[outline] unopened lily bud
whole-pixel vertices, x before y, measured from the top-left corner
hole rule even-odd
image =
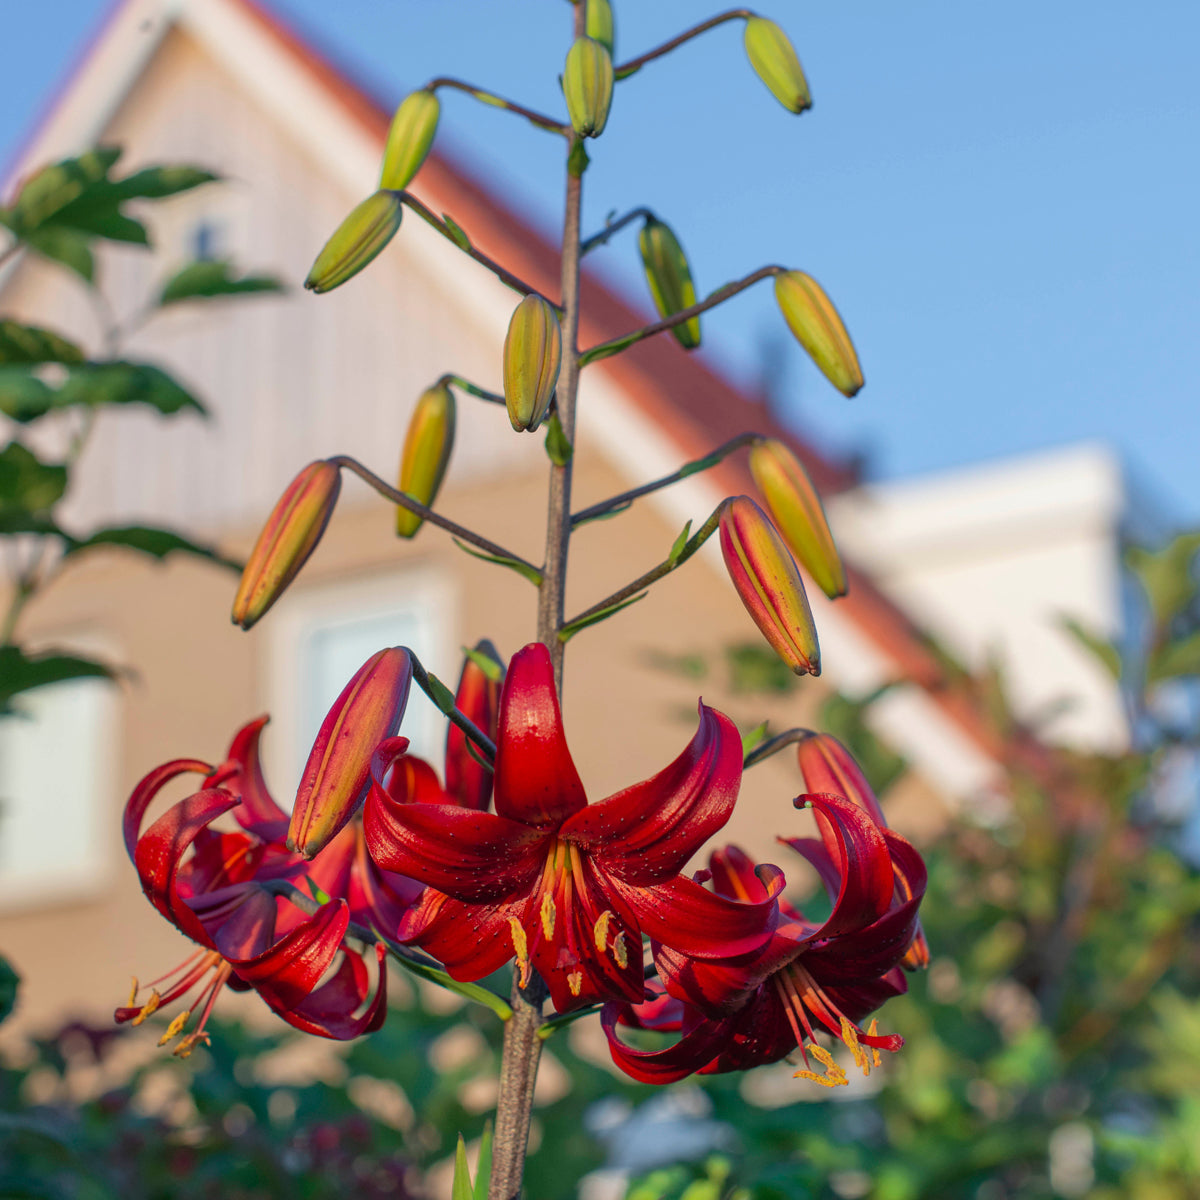
[[[288,831],[287,847],[311,859],[350,821],[364,802],[370,783],[370,758],[381,741],[395,735],[403,716],[412,679],[410,652],[400,646],[382,650],[367,660],[342,691],[322,723],[304,769]]]
[[[863,376],[855,350],[841,317],[819,284],[804,272],[794,270],[779,273],[775,278],[775,292],[777,303],[790,329],[821,371],[838,390],[848,397],[856,394],[864,384]]]
[[[513,313],[504,344],[503,379],[507,410],[513,429],[533,431],[537,428],[548,410],[558,378],[562,349],[561,332],[557,316],[552,306],[540,296],[530,295],[524,298]]]
[[[613,9],[609,0],[587,0],[586,25],[585,31],[587,36],[601,43],[612,57],[615,53],[615,34]]]
[[[465,660],[455,697],[455,707],[466,716],[483,732],[495,740],[497,733],[500,695],[504,673],[504,664],[493,644],[485,639],[476,644],[472,656]],[[447,734],[445,757],[445,790],[465,807],[486,811],[492,792],[492,773],[471,751],[466,734],[456,725],[450,724]],[[480,664],[480,658],[490,665],[489,671]]]
[[[318,461],[308,465],[290,484],[273,509],[259,536],[244,570],[232,608],[232,622],[247,630],[263,616],[289,585],[318,544],[336,505],[341,483],[339,468],[328,461]]]
[[[381,189],[358,205],[341,224],[318,255],[305,281],[305,287],[317,293],[325,293],[343,284],[366,267],[386,246],[401,225],[402,204],[396,192]]]
[[[591,37],[581,37],[574,42],[567,56],[562,83],[565,98],[573,129],[582,137],[598,137],[606,125],[611,103],[614,79],[613,65],[609,51],[602,42]]]
[[[774,21],[761,17],[751,17],[745,22],[744,41],[746,53],[755,71],[773,94],[786,109],[798,114],[811,107],[812,101],[807,82],[794,48],[786,34]]]
[[[443,481],[453,446],[456,418],[455,396],[445,384],[439,384],[421,393],[409,424],[402,452],[398,484],[399,490],[427,507],[431,506]],[[398,507],[396,514],[396,532],[400,537],[413,538],[423,523],[423,518],[403,507]]]
[[[775,439],[765,439],[755,443],[750,451],[749,464],[754,480],[765,499],[773,521],[795,557],[827,596],[832,599],[847,594],[846,575],[830,531],[819,495],[803,465],[783,443]]]
[[[422,165],[433,143],[440,115],[440,103],[435,93],[427,88],[410,93],[397,108],[390,127],[385,148],[380,183],[382,189],[402,190],[407,187]]]
[[[654,217],[647,217],[639,236],[639,248],[648,283],[658,312],[665,318],[696,304],[696,293],[688,262],[680,244],[670,227]],[[683,347],[690,350],[699,347],[701,338],[699,317],[694,317],[685,323],[672,327],[671,332]]]
[[[782,660],[797,674],[820,673],[819,649],[815,627],[806,594],[795,563],[766,514],[749,497],[739,496],[725,500],[719,520],[720,545],[727,570],[740,598],[763,635]]]

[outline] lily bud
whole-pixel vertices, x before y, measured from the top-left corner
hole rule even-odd
[[[557,316],[552,306],[540,296],[530,295],[524,298],[513,313],[504,344],[503,363],[503,383],[508,414],[514,430],[536,430],[548,410],[558,378],[561,360],[561,332]]]
[[[615,35],[613,10],[609,0],[587,0],[586,25],[586,35],[602,44],[609,54],[610,58],[615,54]]]
[[[407,187],[422,165],[433,143],[440,116],[440,103],[435,93],[427,88],[410,93],[397,108],[390,127],[385,148],[380,183],[382,189],[401,190]]]
[[[830,599],[845,595],[847,591],[846,575],[826,519],[820,497],[803,465],[783,443],[775,439],[767,439],[754,443],[749,454],[749,466],[755,482],[765,499],[773,521],[793,554]]]
[[[848,397],[855,395],[863,386],[864,380],[856,353],[848,333],[837,311],[819,284],[803,271],[784,271],[775,276],[775,292],[777,303],[790,329],[821,371],[838,390]]]
[[[485,639],[476,644],[475,654],[489,659],[494,666],[491,676],[471,656],[465,660],[455,697],[455,706],[494,741],[497,735],[500,694],[504,671],[504,664],[493,644]],[[468,737],[456,725],[450,724],[447,734],[445,757],[445,790],[464,806],[482,811],[487,809],[492,792],[492,772],[476,758],[468,747]]]
[[[740,598],[763,635],[782,660],[797,674],[820,674],[819,649],[815,627],[806,594],[795,563],[766,514],[749,497],[739,496],[725,500],[719,520],[720,545],[727,570]]]
[[[614,78],[613,66],[609,51],[602,42],[591,37],[581,37],[576,40],[568,53],[562,79],[563,90],[573,129],[582,137],[597,137],[602,133],[607,121],[612,97]]]
[[[670,227],[653,217],[648,217],[639,236],[639,248],[648,283],[658,312],[664,319],[695,304],[697,297],[688,262],[680,244]],[[699,347],[701,338],[699,317],[695,317],[684,323],[673,327],[671,332],[683,347],[690,350]]]
[[[286,846],[311,860],[358,812],[370,786],[370,760],[379,743],[395,734],[403,716],[412,679],[410,652],[400,646],[381,650],[367,660],[342,691],[322,723],[304,769],[288,831]]]
[[[337,502],[341,483],[339,468],[328,461],[318,461],[308,465],[290,484],[273,509],[259,536],[244,570],[232,608],[232,622],[247,630],[263,616],[288,586],[312,553],[323,534]]]
[[[362,270],[383,250],[401,225],[402,207],[398,194],[389,190],[379,190],[358,205],[341,224],[318,255],[305,281],[305,287],[320,294],[340,286]]]
[[[773,94],[786,109],[797,114],[811,107],[812,101],[807,82],[794,48],[786,33],[773,21],[760,17],[751,17],[745,22],[744,41],[746,53],[755,71]]]
[[[453,447],[456,419],[455,396],[445,384],[439,384],[421,393],[409,424],[402,452],[398,484],[398,489],[427,507],[431,507],[443,480]],[[398,507],[396,513],[396,532],[400,537],[413,538],[423,523],[423,518],[403,507]]]

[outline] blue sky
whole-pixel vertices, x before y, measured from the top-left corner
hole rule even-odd
[[[619,86],[607,132],[593,147],[584,223],[598,227],[608,211],[648,203],[679,232],[703,292],[771,260],[804,268],[821,280],[843,313],[860,350],[868,386],[851,402],[834,393],[790,343],[766,284],[709,315],[705,348],[744,381],[756,379],[770,362],[776,388],[802,428],[832,450],[862,450],[874,477],[905,476],[1092,438],[1119,447],[1139,484],[1178,523],[1200,522],[1200,92],[1194,82],[1200,8],[1193,0],[1154,0],[1137,8],[1104,0],[1015,0],[1001,7],[950,0],[869,0],[821,6],[779,0],[762,11],[788,28],[810,78],[815,108],[797,119],[780,108],[750,71],[735,23],[714,31]],[[556,81],[568,41],[570,6],[557,0],[274,0],[273,5],[384,93],[398,93],[436,74],[456,74],[549,111],[562,107]],[[5,12],[6,48],[0,79],[0,157],[7,160],[107,8],[106,0],[56,0]],[[442,136],[550,228],[559,218],[561,183],[557,140],[459,95],[445,96]],[[627,58],[718,10],[690,0],[617,0],[618,59]],[[634,236],[625,235],[595,256],[603,270],[641,290]]]

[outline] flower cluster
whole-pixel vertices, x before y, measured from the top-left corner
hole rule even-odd
[[[743,770],[742,742],[731,720],[701,702],[697,731],[678,757],[654,777],[590,804],[565,739],[549,652],[537,642],[516,653],[505,674],[489,646],[490,673],[469,657],[454,701],[462,720],[449,728],[444,787],[431,765],[412,755],[398,730],[413,673],[405,649],[381,650],[349,682],[320,729],[289,820],[267,791],[257,757],[263,719],[244,727],[217,768],[189,759],[166,763],[139,784],[125,810],[126,842],[150,902],[201,948],[137,1005],[135,995],[116,1018],[136,1022],[198,987],[203,1015],[176,1053],[190,1052],[221,987],[254,988],[286,1022],[325,1036],[345,1039],[379,1026],[387,1003],[384,970],[371,994],[365,962],[371,943],[381,965],[387,942],[425,953],[454,980],[474,983],[512,961],[523,986],[540,975],[559,1013],[600,1006],[614,1061],[636,1079],[664,1083],[694,1072],[740,1070],[800,1051],[803,1077],[830,1084],[846,1082],[845,1072],[815,1037],[821,1031],[843,1042],[864,1072],[902,1041],[859,1023],[906,986],[901,968],[923,966],[929,956],[916,916],[925,885],[924,865],[912,845],[887,828],[875,797],[848,752],[828,735],[805,736],[797,753],[806,791],[794,803],[814,811],[819,837],[786,840],[817,872],[833,902],[827,921],[811,922],[783,899],[784,872],[731,846],[711,852],[708,870],[685,875],[686,865],[725,824],[734,809]],[[146,806],[171,779],[189,772],[203,776],[203,786],[140,833]],[[622,1035],[637,1030],[679,1035],[659,1049],[631,1046]],[[172,1021],[164,1041],[184,1031],[191,1008]],[[493,764],[467,734],[496,747]],[[238,828],[219,832],[212,824],[227,813]]]

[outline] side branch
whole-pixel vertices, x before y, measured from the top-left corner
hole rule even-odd
[[[523,117],[537,127],[553,132],[565,137],[574,136],[571,126],[499,96],[452,77],[438,77],[427,84],[425,89],[434,91],[442,86],[458,90],[489,106],[501,108]]]
[[[814,735],[814,731],[806,728],[793,728],[766,740],[761,743],[745,756],[743,765],[744,769],[754,766],[789,746],[806,740]]]
[[[437,215],[410,192],[404,191],[399,194],[402,202],[466,254],[492,272],[504,284],[522,295],[541,294],[538,290],[476,248],[462,229]]]
[[[486,390],[457,375],[447,373],[440,377],[438,383],[456,388],[484,401],[502,406],[506,404],[506,400],[503,395]]]
[[[636,499],[669,486],[699,472],[709,469],[722,461],[733,452],[760,439],[763,435],[748,431],[731,439],[701,459],[691,461],[673,473],[610,498],[572,515],[572,528],[629,506]]]
[[[722,303],[764,279],[780,274],[787,269],[777,265],[769,265],[761,268],[740,280],[727,284],[713,292],[703,300],[658,322],[594,346],[581,353],[580,360],[581,366],[612,356],[641,341],[682,324]]]
[[[614,68],[614,77],[618,80],[626,78],[637,72],[645,64],[664,55],[697,36],[728,21],[736,19],[749,19],[758,15],[752,10],[743,8],[729,10],[706,20],[653,49]]]
[[[616,608],[676,569],[693,556],[718,528],[721,506],[719,505],[696,533],[691,536],[678,551],[673,550],[667,559],[634,581],[564,623],[559,632],[561,637],[563,633],[584,626],[592,618]]]
[[[539,573],[539,568],[493,542],[430,509],[388,484],[351,456],[339,455],[326,460],[339,467],[347,469],[357,475],[381,496],[419,516],[430,523],[441,527],[460,539],[473,545],[496,557],[509,560],[534,573]]]
[[[486,757],[489,768],[494,764],[496,753],[496,743],[454,705],[454,696],[442,682],[428,672],[415,654],[409,649],[409,657],[414,680],[429,699],[441,712],[473,742]]]
[[[618,232],[627,225],[640,217],[650,219],[655,215],[652,210],[644,206],[639,206],[613,221],[608,221],[603,229],[582,242],[580,248],[580,256],[585,255],[591,251],[605,244]]]

